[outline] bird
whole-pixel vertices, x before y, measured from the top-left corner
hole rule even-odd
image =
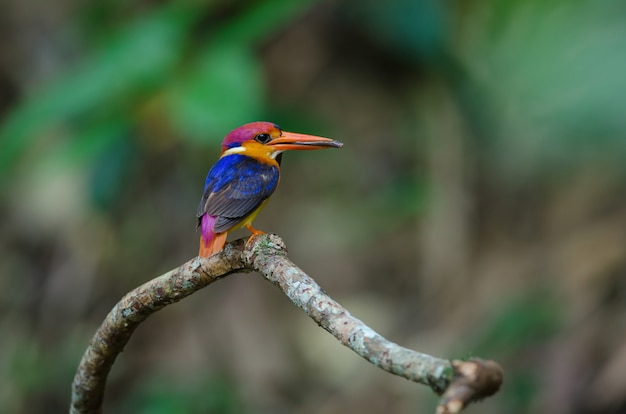
[[[197,210],[198,227],[201,231],[199,257],[209,257],[223,249],[229,232],[245,227],[252,233],[248,241],[265,232],[252,228],[252,222],[267,203],[279,184],[280,174],[280,165],[283,151],[292,150],[313,150],[342,147],[344,143],[328,138],[284,131],[277,125],[270,122],[251,122],[238,127],[227,134],[222,142],[220,157],[207,174],[202,197]]]

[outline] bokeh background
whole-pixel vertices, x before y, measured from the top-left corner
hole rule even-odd
[[[254,224],[284,237],[293,259],[356,316],[396,343],[447,358],[478,356],[499,361],[507,372],[500,394],[468,409],[467,413],[625,413],[626,399],[626,4],[622,1],[521,0],[263,1],[3,1],[0,9],[0,411],[10,413],[67,412],[74,370],[92,334],[111,307],[130,289],[196,256],[198,237],[195,214],[205,175],[218,155],[220,139],[231,129],[252,120],[270,120],[288,130],[332,137],[345,143],[343,150],[286,154],[280,190]],[[377,370],[334,340],[256,274],[241,274],[226,279],[154,315],[139,328],[113,368],[104,401],[107,413],[432,413],[438,398],[425,388]]]

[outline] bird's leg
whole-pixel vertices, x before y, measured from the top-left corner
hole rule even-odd
[[[246,226],[245,226],[252,234],[249,238],[247,242],[248,243],[250,243],[253,238],[260,235],[265,234],[265,232],[258,230],[251,226],[251,224],[246,224]]]

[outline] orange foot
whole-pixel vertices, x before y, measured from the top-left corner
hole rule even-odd
[[[260,235],[265,234],[265,232],[258,230],[252,227],[251,224],[247,224],[246,227],[252,234],[249,238],[247,242],[248,243],[250,243],[253,238]]]

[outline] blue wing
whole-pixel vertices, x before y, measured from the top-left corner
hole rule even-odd
[[[212,229],[216,233],[226,231],[238,224],[259,207],[275,190],[279,181],[279,169],[275,166],[260,162],[251,157],[239,154],[232,154],[220,158],[207,175],[203,196],[198,207],[197,215],[199,219],[205,214],[218,217]]]

